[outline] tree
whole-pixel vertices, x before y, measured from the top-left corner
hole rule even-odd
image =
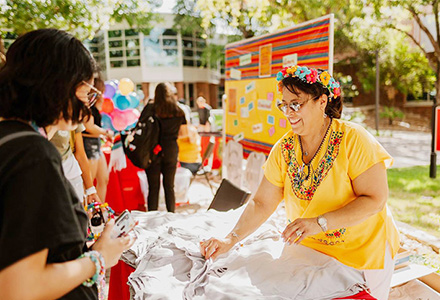
[[[381,49],[381,78],[384,86],[392,87],[405,94],[419,95],[424,91],[429,90],[433,82],[433,75],[429,68],[428,63],[421,53],[409,45],[402,35],[382,26],[378,26],[378,3],[370,2],[367,6],[365,1],[347,0],[311,0],[305,1],[283,0],[268,1],[264,0],[215,0],[214,2],[206,0],[198,0],[197,4],[202,20],[201,25],[205,28],[215,27],[219,24],[230,24],[230,31],[234,32],[231,27],[239,28],[243,38],[250,37],[254,34],[261,34],[290,26],[331,13],[335,13],[335,29],[334,33],[335,41],[335,71],[343,71],[345,65],[356,65],[356,75],[361,81],[362,88],[366,91],[374,90],[375,74],[375,50]]]
[[[439,0],[394,0],[390,1],[378,0],[371,0],[370,3],[374,5],[376,17],[382,28],[390,28],[399,33],[403,34],[415,45],[421,50],[434,75],[436,92],[436,103],[440,103],[440,37],[439,6]],[[417,25],[426,36],[429,42],[423,46],[421,42],[416,30],[414,30]],[[430,31],[425,21],[430,17],[434,18],[434,32]]]
[[[92,38],[96,32],[114,22],[127,22],[130,27],[139,29],[140,31],[147,32],[151,29],[151,24],[158,16],[152,12],[154,7],[158,6],[159,0],[140,1],[134,0],[93,0],[89,1],[85,0],[35,0],[31,1],[21,0],[0,0],[0,24],[18,35],[40,28],[56,28],[68,31],[80,39]],[[0,31],[0,57],[2,62],[4,62],[5,50],[3,44],[2,35]]]

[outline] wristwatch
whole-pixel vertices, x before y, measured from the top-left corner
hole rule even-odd
[[[320,215],[317,218],[317,222],[318,224],[321,228],[323,232],[324,232],[328,230],[327,221],[327,220],[324,216]]]

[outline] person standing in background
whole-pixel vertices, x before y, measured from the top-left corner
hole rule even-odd
[[[146,171],[149,187],[149,191],[147,203],[148,211],[153,211],[158,209],[159,194],[160,186],[160,175],[163,174],[163,184],[165,195],[166,207],[169,212],[175,212],[175,204],[174,181],[177,165],[178,153],[179,149],[177,143],[178,134],[188,135],[187,131],[185,115],[183,111],[178,105],[169,83],[159,83],[155,90],[154,102],[147,105],[144,109],[152,104],[156,115],[159,119],[161,127],[161,132],[159,142],[162,149],[157,159],[153,161]]]
[[[207,104],[206,99],[203,97],[198,97],[196,101],[197,102],[199,117],[199,131],[205,132],[209,132],[210,130],[210,112],[212,108],[211,106]]]

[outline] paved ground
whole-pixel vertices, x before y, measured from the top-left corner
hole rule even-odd
[[[388,152],[393,156],[394,160],[393,168],[407,167],[419,165],[430,165],[431,133],[404,131],[390,131],[383,133],[383,136],[376,137]],[[437,161],[440,161],[439,157]]]

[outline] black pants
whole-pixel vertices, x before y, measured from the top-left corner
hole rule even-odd
[[[148,201],[148,211],[153,211],[158,210],[158,206],[160,186],[160,174],[163,174],[163,183],[166,205],[168,212],[175,212],[175,204],[174,181],[176,172],[178,148],[176,147],[167,147],[165,152],[145,170],[146,172],[149,186]]]

